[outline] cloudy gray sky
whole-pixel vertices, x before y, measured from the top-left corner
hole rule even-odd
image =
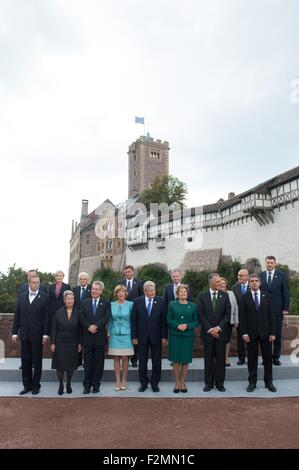
[[[291,101],[292,82],[299,78],[298,42],[299,2],[295,0],[72,0],[0,0],[0,140],[1,174],[0,191],[1,219],[0,271],[4,272],[14,263],[27,269],[35,266],[44,271],[68,268],[69,242],[72,219],[80,219],[81,198],[89,199],[90,211],[108,197],[116,204],[127,197],[127,152],[129,144],[143,133],[143,126],[134,125],[134,116],[145,116],[152,137],[170,141],[170,172],[188,184],[188,205],[197,205],[214,202],[231,191],[238,193],[299,164],[299,103]]]

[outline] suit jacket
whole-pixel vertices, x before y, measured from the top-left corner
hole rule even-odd
[[[27,283],[23,284],[22,284],[19,289],[19,294],[17,295],[20,295],[28,292],[29,288],[29,284]],[[40,293],[41,292],[47,293],[47,289],[46,288],[43,284],[40,284],[39,289]]]
[[[63,282],[62,285],[58,298],[56,298],[55,291],[56,284],[55,283],[50,285],[49,291],[50,313],[53,317],[54,316],[57,310],[58,310],[64,306],[63,296],[63,292],[67,290],[71,290],[71,289],[70,285]]]
[[[107,334],[107,326],[111,313],[110,302],[104,298],[100,298],[98,304],[95,317],[93,314],[92,297],[82,302],[80,311],[79,316],[83,332],[83,345],[87,346],[98,345],[105,345],[106,341]],[[88,331],[88,327],[91,325],[95,325],[98,327],[98,331],[93,334]]]
[[[270,300],[271,308],[276,315],[281,314],[283,310],[289,310],[289,289],[287,279],[285,275],[282,271],[275,270],[274,276],[270,286],[268,286],[267,279],[267,271],[263,271],[261,274],[261,284],[260,289],[270,295]]]
[[[152,307],[151,314],[149,317],[146,308],[145,297],[144,295],[134,299],[131,318],[131,339],[138,339],[138,344],[146,344],[149,338],[152,344],[159,344],[162,338],[167,338],[167,329],[165,305],[162,297],[158,296],[154,297]]]
[[[143,294],[143,286],[144,282],[143,281],[136,278],[133,278],[133,284],[131,293],[128,295],[127,300],[132,301],[138,297],[142,296]],[[124,285],[126,288],[127,280],[128,279],[124,278],[120,280],[118,284]]]
[[[238,306],[240,309],[240,304],[243,296],[241,288],[241,284],[239,281],[232,286],[232,290],[235,295],[235,296],[237,300]],[[246,292],[250,292],[250,289],[248,284]]]
[[[73,289],[74,297],[74,308],[80,310],[82,302],[87,299],[91,298],[91,285],[88,284],[86,287],[85,293],[81,301],[81,298],[80,300],[81,290],[81,286],[78,286]]]
[[[200,294],[198,307],[201,324],[201,335],[204,340],[212,341],[214,338],[207,331],[214,327],[219,326],[222,330],[219,335],[219,340],[223,341],[227,341],[228,335],[228,326],[230,322],[231,312],[231,306],[228,294],[218,289],[218,293],[215,312],[214,312],[211,298],[210,291],[205,292]]]
[[[28,293],[24,293],[18,297],[15,313],[12,332],[13,335],[19,335],[20,340],[40,340],[44,334],[45,335],[49,336],[50,334],[51,321],[49,311],[49,296],[45,292],[38,291],[37,295],[30,305]]]
[[[166,312],[167,310],[168,312],[168,308],[171,301],[173,301],[177,300],[174,295],[174,285],[175,284],[171,283],[165,286],[163,294],[163,299],[165,303]],[[188,296],[187,300],[190,302],[192,301],[192,298],[190,290]]]
[[[274,312],[271,308],[271,304],[269,295],[261,290],[260,305],[258,313],[250,290],[243,297],[241,303],[239,317],[240,315],[240,329],[241,335],[248,334],[250,338],[254,339],[258,338],[265,340],[271,335],[275,335],[275,328],[276,316]]]

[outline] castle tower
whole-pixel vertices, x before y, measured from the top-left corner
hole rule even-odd
[[[142,136],[129,146],[128,157],[128,196],[129,198],[149,187],[157,177],[169,174],[169,144],[167,141],[155,140],[148,134],[146,136]]]

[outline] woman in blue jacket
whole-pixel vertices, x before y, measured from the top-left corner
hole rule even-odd
[[[108,327],[109,349],[107,354],[114,356],[114,366],[116,379],[115,390],[118,391],[127,389],[128,357],[134,354],[134,351],[131,339],[131,315],[133,303],[126,300],[127,290],[124,285],[117,285],[114,291],[114,295],[117,301],[111,303],[111,315]]]

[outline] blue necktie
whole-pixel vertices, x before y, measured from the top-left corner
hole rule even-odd
[[[270,286],[272,281],[272,274],[270,271],[268,274],[268,286]]]
[[[97,302],[97,301],[95,298],[93,301],[93,312],[94,318],[96,316]]]
[[[131,280],[129,280],[127,285],[127,289],[128,295],[130,295],[132,291]]]
[[[149,301],[147,307],[147,311],[149,318],[151,314],[152,304],[152,299],[149,299]]]
[[[241,284],[241,288],[242,294],[243,296],[245,294],[247,289],[245,284]]]
[[[254,300],[257,312],[259,311],[259,301],[257,292],[255,292],[254,295]]]
[[[85,288],[83,288],[81,289],[80,300],[82,300],[84,298],[85,294]]]

